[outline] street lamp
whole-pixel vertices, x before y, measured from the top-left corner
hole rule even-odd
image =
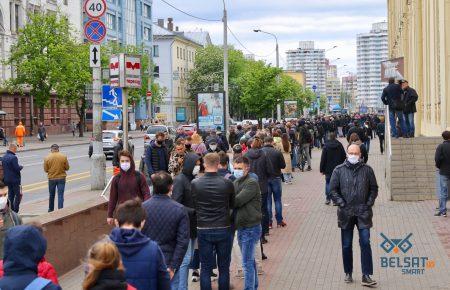
[[[279,68],[279,50],[278,39],[276,35],[272,33],[264,31],[260,29],[254,29],[253,31],[257,33],[259,32],[273,36],[275,40],[276,44],[276,67]],[[280,121],[281,121],[281,107],[279,101],[277,101],[277,120]],[[279,76],[277,76],[277,82],[279,82]]]
[[[223,24],[223,59],[224,67],[223,71],[225,100],[225,117],[224,128],[225,132],[228,132],[228,123],[230,119],[230,113],[229,94],[228,71],[228,52],[227,33],[228,29],[227,22],[227,12],[225,2],[225,0],[223,0],[223,20],[222,18]]]

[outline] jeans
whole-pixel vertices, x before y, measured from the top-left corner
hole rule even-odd
[[[266,190],[263,192],[262,190],[261,197],[261,209],[262,217],[261,221],[262,229],[263,233],[268,233],[269,231],[269,220],[268,201],[268,194]]]
[[[66,181],[64,177],[63,179],[53,179],[48,181],[49,191],[49,208],[48,212],[50,212],[54,211],[54,205],[55,193],[57,187],[58,195],[58,209],[62,209],[63,208],[64,198],[64,193]]]
[[[397,138],[399,137],[396,126],[397,122],[396,121],[396,117],[399,119],[400,127],[402,131],[403,136],[405,136],[407,131],[405,121],[403,117],[403,112],[401,111],[397,111],[389,109],[389,116],[391,131],[391,136],[395,138]]]
[[[326,200],[329,201],[331,200],[330,189],[330,185],[331,175],[325,175],[325,190]]]
[[[297,158],[298,152],[297,146],[295,146],[292,148],[291,161],[292,167],[294,170],[297,166],[297,164],[298,156]]]
[[[364,143],[365,146],[367,150],[367,153],[369,153],[370,147],[370,142],[371,142],[369,138],[367,138],[367,139]]]
[[[213,248],[215,248],[217,252],[219,275],[218,283],[219,287],[219,290],[228,290],[230,285],[230,265],[231,259],[232,237],[232,233],[230,228],[216,228],[214,229],[198,229],[198,241],[201,267],[200,276],[200,288],[203,290],[211,290],[211,273],[214,261],[213,261],[216,257],[213,252]]]
[[[406,132],[409,136],[414,137],[415,133],[414,115],[414,113],[404,113],[404,117],[406,126]]]
[[[302,150],[304,150],[307,160],[308,166],[311,167],[311,158],[309,153],[310,149],[309,151],[310,144],[308,143],[302,145]]]
[[[178,271],[175,274],[171,282],[171,289],[174,290],[178,289],[181,290],[188,290],[189,266],[192,257],[194,253],[195,241],[195,239],[190,239],[186,253]]]
[[[370,243],[370,229],[358,229],[359,235],[359,242],[361,250],[361,257],[362,275],[373,275],[373,268],[372,253]],[[344,270],[346,274],[351,274],[353,271],[353,254],[352,245],[354,228],[349,229],[341,229],[342,254],[343,258]]]
[[[283,173],[283,177],[285,182],[288,183],[292,182],[292,173]]]
[[[282,192],[282,187],[281,178],[279,177],[275,177],[277,178],[269,179],[268,184],[268,198],[267,202],[269,218],[270,223],[272,223],[273,218],[272,211],[272,195],[275,203],[275,214],[277,222],[277,223],[281,223],[283,221],[282,212],[282,204],[281,200]]]
[[[439,213],[442,214],[447,213],[446,203],[447,203],[449,185],[450,183],[450,177],[448,176],[443,175],[439,174]]]
[[[258,225],[253,227],[239,229],[237,234],[239,246],[241,250],[242,256],[242,263],[244,275],[244,290],[254,290],[258,289],[258,280],[257,267],[255,259],[255,254],[256,246],[258,242],[261,235],[261,227],[262,226]]]
[[[11,184],[13,185],[8,185],[8,198],[11,210],[17,213],[18,213],[21,200],[20,191],[20,184]]]

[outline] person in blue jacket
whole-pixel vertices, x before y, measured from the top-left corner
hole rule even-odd
[[[6,233],[4,245],[4,258],[3,262],[4,270],[4,276],[0,280],[0,289],[5,290],[20,290],[25,289],[42,290],[61,290],[62,288],[54,284],[49,280],[38,277],[38,265],[44,256],[47,248],[47,244],[46,240],[38,228],[31,225],[21,225],[10,228]]]
[[[164,260],[164,256],[158,244],[143,234],[141,230],[145,223],[146,213],[139,199],[133,199],[125,202],[118,207],[115,216],[115,221],[117,228],[113,229],[110,238],[116,245],[121,255],[125,270],[126,282],[139,290],[166,290],[170,289],[170,280],[168,271]]]
[[[18,213],[21,199],[20,195],[21,175],[21,171],[23,168],[23,166],[19,165],[17,156],[16,155],[17,149],[18,147],[16,143],[12,143],[9,145],[9,149],[2,158],[2,164],[4,172],[4,176],[3,181],[8,187],[8,198],[11,210]]]

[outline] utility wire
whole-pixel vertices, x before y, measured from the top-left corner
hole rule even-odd
[[[276,49],[273,50],[270,54],[264,55],[260,55],[256,54],[247,48],[237,37],[230,28],[228,25],[227,27],[233,37],[248,53],[252,54],[257,57],[261,57],[262,58],[267,57],[271,55],[276,52]]]
[[[162,2],[176,10],[184,14],[197,19],[205,21],[216,22],[220,22],[223,20],[219,19],[220,20],[212,19],[208,19],[196,16],[180,9],[170,3],[165,0],[161,0]]]

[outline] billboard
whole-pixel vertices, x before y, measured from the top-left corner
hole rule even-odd
[[[186,108],[184,107],[176,107],[176,121],[179,122],[185,122],[186,120]]]
[[[197,120],[198,130],[210,130],[215,129],[220,126],[223,130],[225,127],[225,111],[224,107],[225,101],[223,92],[217,92],[213,93],[199,93],[197,96],[196,105],[198,117]]]
[[[381,78],[382,82],[388,82],[389,77],[393,77],[397,80],[404,79],[404,59],[405,58],[401,57],[400,58],[396,58],[381,62]]]
[[[297,101],[284,101],[284,118],[297,118]]]

